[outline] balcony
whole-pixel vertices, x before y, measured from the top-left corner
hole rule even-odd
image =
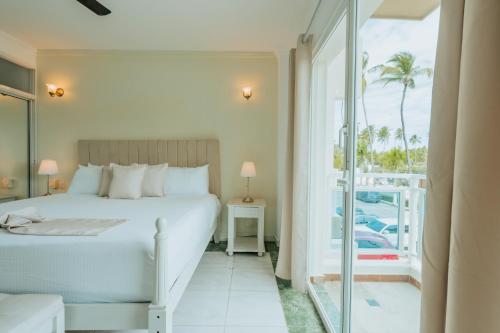
[[[357,178],[356,191],[353,255],[353,264],[354,280],[352,305],[353,333],[381,333],[394,332],[417,333],[419,328],[422,230],[425,207],[425,175],[414,174],[366,173],[360,173]],[[344,218],[342,189],[336,182],[343,174],[335,172],[329,176],[328,191],[324,206],[313,214],[314,220],[318,222],[314,230],[317,239],[323,240],[313,246],[316,260],[312,260],[312,271],[311,280],[317,299],[334,325],[338,326],[341,295],[341,265],[342,233]]]

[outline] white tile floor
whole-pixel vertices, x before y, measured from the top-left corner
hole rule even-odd
[[[221,333],[242,333],[259,331],[261,333],[287,333],[286,325],[272,266],[269,255],[258,257],[256,255],[236,254],[230,257],[220,252],[206,252],[174,314],[174,333],[192,332]]]
[[[221,252],[206,252],[203,257],[190,283],[174,313],[174,333],[288,333],[279,294],[269,254],[260,257],[248,254],[236,254],[230,257]],[[146,331],[126,331],[141,333]]]
[[[403,282],[354,282],[353,287],[352,314],[352,325],[351,329],[353,333],[418,333],[419,329],[420,315],[420,291],[414,286],[409,283]],[[322,283],[322,287],[327,291],[331,301],[340,309],[340,304],[341,290],[339,282],[330,281]],[[376,305],[370,305],[369,301],[376,301]],[[339,318],[331,318],[334,322]]]

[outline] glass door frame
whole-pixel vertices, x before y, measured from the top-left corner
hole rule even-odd
[[[358,74],[358,56],[357,52],[358,44],[358,16],[359,0],[348,0],[346,5],[342,3],[328,37],[322,41],[318,54],[334,33],[345,15],[347,20],[346,41],[345,105],[344,136],[346,144],[344,148],[345,164],[344,176],[338,182],[342,185],[344,194],[344,226],[342,230],[341,277],[341,287],[340,332],[336,331],[329,323],[327,314],[312,286],[311,281],[308,277],[308,292],[329,333],[351,333],[351,307],[353,276],[352,270],[353,262],[353,233],[355,206],[356,153],[357,142],[356,133],[356,107]],[[314,100],[319,88],[316,80],[312,80],[311,106],[313,110],[318,102]],[[313,61],[312,77],[317,79],[318,73],[315,64],[316,57]],[[313,261],[318,258],[311,258],[312,250],[309,245],[308,252],[309,261]],[[309,237],[313,236],[313,228],[309,222]],[[311,276],[310,270],[307,277]],[[311,215],[308,221],[312,221]],[[314,244],[310,240],[308,244]]]
[[[36,104],[36,97],[35,95],[0,84],[0,94],[1,94],[23,100],[27,102],[28,122],[27,126],[28,128],[28,152],[27,150],[28,166],[29,171],[28,174],[28,197],[33,197],[36,193],[37,187],[35,179],[36,175],[36,125],[36,114],[35,110]],[[32,70],[32,74],[31,83],[34,88],[35,78],[34,70]]]

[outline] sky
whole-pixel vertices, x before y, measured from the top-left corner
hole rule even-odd
[[[368,52],[369,56],[368,68],[385,63],[393,54],[403,51],[410,52],[416,56],[416,66],[434,68],[439,20],[439,8],[421,21],[378,19],[370,19],[365,23],[360,32],[360,40],[362,49]],[[377,129],[383,126],[388,126],[393,132],[401,127],[399,111],[403,85],[392,83],[384,87],[382,83],[373,83],[379,77],[375,72],[367,75],[368,85],[365,97],[369,124],[375,125]],[[422,145],[427,145],[428,140],[432,91],[432,78],[420,77],[416,82],[416,88],[408,91],[404,110],[408,137],[416,134],[422,138]],[[364,117],[361,113],[358,117],[361,129],[365,127]],[[386,148],[397,145],[393,137]],[[377,143],[374,148],[379,151],[383,148],[382,144]],[[362,111],[361,103],[357,109]]]

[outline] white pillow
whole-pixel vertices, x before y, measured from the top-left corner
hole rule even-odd
[[[80,166],[76,171],[74,175],[70,186],[67,193],[78,194],[97,194],[99,189],[102,173],[102,166]]]
[[[209,194],[209,174],[208,165],[199,167],[192,168],[172,167],[168,167],[166,174],[165,187],[164,191],[166,195],[173,194]]]
[[[164,187],[168,166],[168,164],[162,164],[158,165],[142,165],[147,167],[144,176],[142,186],[142,196],[151,197],[159,197],[164,196]]]
[[[110,184],[109,193],[109,198],[118,199],[137,199],[141,198],[142,188],[142,183],[144,176],[146,168],[145,166],[118,166],[114,165],[112,168],[112,179]]]
[[[100,184],[98,192],[98,196],[105,197],[109,195],[109,190],[112,178],[112,168],[105,165],[102,169],[102,175]]]

